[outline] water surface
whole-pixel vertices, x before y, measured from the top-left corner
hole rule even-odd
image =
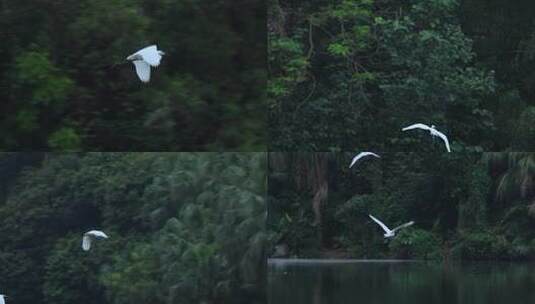
[[[535,263],[481,263],[443,264],[419,261],[373,260],[292,260],[272,259],[268,261],[269,270],[268,281],[268,304],[357,304],[361,303],[370,304],[492,304],[535,304]]]

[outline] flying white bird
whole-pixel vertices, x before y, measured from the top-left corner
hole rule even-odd
[[[8,297],[2,294],[0,294],[0,304],[5,304],[5,298],[6,298]]]
[[[374,153],[370,152],[361,152],[353,158],[349,167],[350,168],[360,159],[367,156],[373,156],[379,158],[380,158],[380,156]]]
[[[87,232],[83,235],[82,246],[82,247],[84,251],[88,251],[89,250],[91,246],[92,238],[99,239],[107,239],[108,237],[104,232],[96,230],[92,230]]]
[[[414,224],[414,221],[411,221],[407,223],[401,225],[391,230],[383,223],[379,220],[371,215],[368,216],[379,225],[380,225],[385,232],[384,237],[386,238],[390,238],[394,237],[397,230],[410,226]]]
[[[146,83],[150,81],[151,73],[151,67],[155,67],[159,66],[162,56],[166,54],[162,51],[157,49],[157,45],[151,45],[127,57],[127,61],[132,61],[135,66],[136,72],[141,81]]]
[[[421,123],[417,123],[410,126],[403,128],[402,131],[412,130],[417,128],[429,131],[432,136],[437,136],[441,138],[444,142],[446,146],[447,152],[451,152],[448,139],[444,134],[436,130],[434,125],[431,125],[431,127]]]

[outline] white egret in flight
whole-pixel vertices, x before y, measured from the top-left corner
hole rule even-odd
[[[87,232],[83,235],[82,246],[82,247],[84,251],[88,251],[90,249],[91,245],[92,239],[107,239],[108,237],[104,232],[96,230],[92,230]]]
[[[380,156],[372,152],[361,152],[353,158],[349,167],[350,168],[360,159],[367,156],[373,156],[379,158],[380,158]]]
[[[5,304],[5,298],[6,298],[8,297],[2,294],[0,294],[0,304]]]
[[[407,223],[401,225],[391,230],[383,223],[381,221],[374,217],[370,214],[369,217],[374,221],[380,226],[381,226],[384,231],[385,231],[384,238],[390,238],[394,237],[397,230],[410,226],[414,224],[414,221],[411,221]]]
[[[146,83],[150,81],[151,71],[151,67],[156,67],[160,65],[161,57],[166,54],[162,51],[157,49],[157,45],[152,45],[142,49],[135,53],[127,57],[127,61],[132,61],[135,66],[136,72],[141,81]]]
[[[446,146],[447,152],[451,152],[448,139],[444,134],[436,130],[434,125],[431,125],[431,127],[421,123],[417,123],[412,125],[411,125],[402,129],[402,131],[412,130],[417,128],[429,131],[432,136],[437,136],[441,138],[444,142]]]

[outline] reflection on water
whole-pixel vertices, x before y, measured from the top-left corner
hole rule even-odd
[[[300,260],[278,260],[269,260],[268,297],[268,304],[357,304],[361,303],[370,304],[431,304],[502,304],[535,303],[535,264],[521,263],[464,263],[460,265],[448,265],[425,262],[341,260],[336,261]]]

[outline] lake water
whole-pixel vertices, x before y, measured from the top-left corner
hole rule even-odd
[[[465,263],[457,265],[412,261],[389,261],[379,260],[375,261],[355,260],[293,260],[271,259],[268,263],[268,304],[275,304],[420,304],[535,304],[535,264],[525,263]]]

